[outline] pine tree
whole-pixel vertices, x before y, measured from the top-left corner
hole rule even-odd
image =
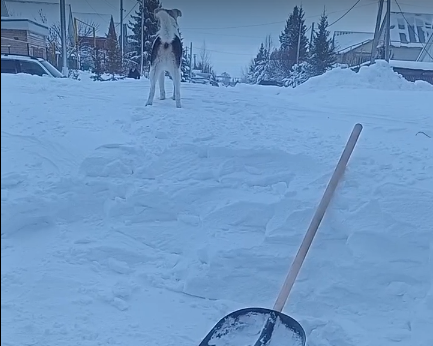
[[[135,15],[131,15],[131,20],[129,23],[129,28],[133,34],[129,36],[131,43],[131,51],[130,58],[137,63],[140,63],[141,53],[141,33],[142,13],[144,10],[144,23],[143,34],[144,44],[143,48],[144,56],[143,62],[146,67],[149,63],[152,46],[158,30],[158,22],[154,14],[155,9],[163,7],[159,0],[137,0],[139,3],[139,9],[135,11]]]
[[[307,29],[304,18],[305,13],[301,7],[295,6],[286,23],[286,25],[283,31],[279,37],[280,43],[280,49],[282,52],[283,65],[288,72],[297,61],[298,49],[298,41],[300,36],[299,55],[299,62],[305,61],[308,56],[308,39],[306,35]]]
[[[314,75],[319,75],[324,73],[336,62],[335,51],[332,40],[330,37],[330,33],[327,29],[328,25],[327,15],[324,11],[321,17],[317,32],[313,36],[313,41],[311,46],[310,55],[310,62],[312,66]]]
[[[263,75],[263,80],[280,84],[284,79],[287,74],[284,70],[284,65],[283,67],[281,56],[282,54],[280,49],[274,49],[270,54],[269,60],[265,68]]]
[[[262,43],[259,49],[259,51],[254,61],[253,75],[253,79],[256,83],[260,83],[261,79],[262,81],[264,71],[267,64],[269,60],[269,53],[265,48],[263,43]]]
[[[190,57],[188,57],[187,51],[188,50],[184,48],[183,38],[181,34],[181,32],[179,32],[179,36],[182,44],[183,49],[182,50],[181,72],[181,81],[184,82],[188,81],[190,76]]]
[[[121,53],[116,33],[115,28],[113,17],[111,17],[109,28],[107,36],[107,51],[106,72],[112,75],[113,80],[114,79],[114,75],[120,73],[122,69],[121,62]]]

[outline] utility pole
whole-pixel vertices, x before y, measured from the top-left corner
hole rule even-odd
[[[387,4],[386,23],[385,42],[385,59],[388,63],[390,59],[390,30],[391,22],[390,24],[391,14],[391,0],[387,0]]]
[[[299,64],[300,50],[301,38],[301,34],[302,22],[300,18],[299,19],[299,30],[297,46],[297,51],[296,62],[297,66]]]
[[[372,46],[370,59],[370,63],[372,64],[376,61],[375,60],[377,49],[378,44],[380,36],[381,36],[380,29],[382,18],[382,14],[383,10],[384,0],[379,0],[379,6],[377,16],[375,29],[373,43],[372,41]]]
[[[311,28],[310,44],[308,45],[311,47],[309,47],[311,51],[312,44],[314,37],[315,24],[313,21]]]
[[[141,11],[141,51],[141,72],[141,76],[143,76],[143,72],[144,56],[144,0],[142,0],[141,5],[142,6]]]
[[[123,11],[124,13],[123,4],[123,0],[120,0],[120,42],[121,60],[121,65],[123,66],[124,45],[124,35],[123,18]]]
[[[69,75],[67,57],[67,45],[66,24],[66,0],[60,0],[60,16],[61,34],[62,56],[62,73],[66,78]]]
[[[189,76],[191,82],[192,74],[192,61],[193,53],[191,52],[193,52],[192,48],[193,50],[193,45],[191,41],[190,46],[190,56],[189,54],[190,59],[189,64],[190,62],[190,67]]]

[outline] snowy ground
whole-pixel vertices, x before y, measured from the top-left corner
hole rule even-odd
[[[214,324],[227,313],[246,306],[272,307],[292,260],[354,124],[360,122],[365,126],[345,175],[330,206],[284,310],[304,326],[310,346],[433,345],[431,326],[433,319],[433,86],[406,82],[383,66],[364,68],[358,75],[348,71],[333,71],[294,89],[238,85],[234,88],[182,84],[183,109],[176,109],[173,100],[155,101],[152,107],[144,107],[149,87],[148,80],[126,80],[115,82],[60,80],[28,76],[2,75],[1,104],[1,245],[1,298],[2,346],[69,346],[112,345],[197,346]],[[172,85],[169,80],[166,85],[171,96]]]

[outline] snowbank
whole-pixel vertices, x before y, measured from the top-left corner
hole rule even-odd
[[[423,81],[409,82],[405,78],[399,74],[393,71],[392,67],[385,61],[378,61],[374,64],[369,66],[362,66],[358,73],[346,68],[338,68],[331,70],[324,74],[310,79],[302,85],[298,86],[295,90],[302,93],[307,91],[320,90],[334,88],[367,89],[365,88],[384,90],[427,91],[433,91],[433,85]]]
[[[412,87],[378,65],[357,75],[348,71],[333,71],[306,84],[294,98],[283,89],[261,87],[221,88],[182,83],[183,109],[176,109],[172,99],[156,100],[152,107],[144,107],[150,82],[144,79],[104,83],[2,75],[1,104],[2,139],[1,164],[1,257],[2,345],[77,346],[109,345],[196,346],[219,319],[237,308],[252,306],[271,307],[354,124],[360,122],[365,126],[358,145],[316,237],[284,311],[304,325],[310,346],[433,345],[432,313],[433,140],[417,132],[432,133],[431,90],[407,93]],[[390,92],[373,71],[401,85]],[[171,83],[167,81],[167,96],[171,96]],[[320,85],[322,93],[310,92]]]

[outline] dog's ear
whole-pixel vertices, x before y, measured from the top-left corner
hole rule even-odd
[[[174,19],[178,19],[177,18],[182,16],[182,12],[178,9],[172,9],[167,11]]]

